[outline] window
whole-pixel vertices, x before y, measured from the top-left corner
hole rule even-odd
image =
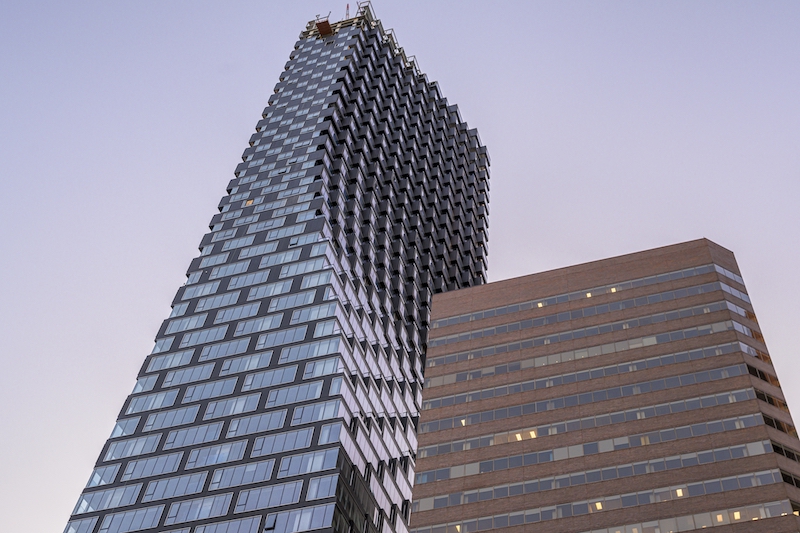
[[[186,287],[183,294],[181,298],[183,300],[187,300],[191,298],[208,295],[216,292],[219,286],[219,281],[214,281],[214,282],[198,285]]]
[[[307,331],[307,326],[303,326],[287,329],[264,335],[260,335],[256,345],[256,349],[262,349],[296,342],[304,339]]]
[[[149,415],[143,428],[143,431],[150,431],[186,424],[193,423],[199,410],[199,406],[194,406],[190,407],[156,413]]]
[[[190,362],[195,350],[192,349],[170,354],[153,357],[150,362],[147,368],[147,372],[153,372],[161,370],[185,365]]]
[[[313,302],[316,294],[316,289],[311,290],[289,295],[282,297],[273,299],[269,305],[269,312],[273,312],[279,310],[306,305]]]
[[[160,505],[153,507],[145,508],[124,512],[106,515],[103,520],[97,533],[129,533],[135,531],[150,529],[157,526],[164,511],[164,505]]]
[[[199,301],[195,309],[196,312],[227,306],[236,303],[240,295],[240,291],[235,291],[209,298],[206,298]],[[218,281],[213,283],[219,283]]]
[[[292,281],[290,280],[255,287],[250,290],[247,299],[248,301],[265,298],[267,297],[285,293],[291,291]]]
[[[95,468],[86,486],[88,488],[100,486],[113,483],[120,466],[120,464],[116,464],[103,467],[99,467]]]
[[[215,279],[242,273],[247,271],[251,261],[246,260],[213,268],[209,277],[209,279]]]
[[[238,336],[274,329],[279,327],[283,318],[283,313],[277,313],[279,314],[269,315],[238,323],[234,335]]]
[[[238,379],[237,377],[226,379],[188,387],[183,398],[182,403],[187,403],[232,394]]]
[[[250,339],[246,337],[245,339],[241,339],[204,347],[199,358],[200,361],[210,360],[230,355],[234,355],[242,353],[246,351],[248,347]]]
[[[231,443],[227,443],[209,447],[192,450],[189,455],[185,468],[186,470],[190,469],[203,467],[211,465],[240,460],[243,456],[247,441],[245,440]]]
[[[232,420],[227,433],[226,438],[245,435],[278,429],[283,427],[287,414],[287,410],[279,410],[257,415],[250,416]]]
[[[164,450],[216,441],[219,437],[222,426],[222,422],[198,426],[172,431],[168,435],[163,448]]]
[[[232,497],[232,493],[228,493],[219,495],[178,502],[171,504],[164,524],[166,525],[223,516],[228,512]]]
[[[334,474],[328,476],[312,478],[309,482],[306,499],[307,501],[335,496],[338,474]]]
[[[256,272],[245,275],[235,277],[230,280],[228,284],[228,290],[249,286],[261,283],[267,280],[270,270]]]
[[[109,438],[113,438],[132,435],[135,431],[139,421],[141,417],[134,417],[128,419],[118,420],[115,425]]]
[[[228,375],[266,367],[270,364],[273,351],[267,351],[248,356],[231,359],[223,361],[220,372],[220,376]]]
[[[274,485],[241,491],[234,509],[234,513],[244,512],[291,504],[299,502],[303,482],[301,481],[287,483]]]
[[[260,302],[258,302],[218,311],[214,321],[215,324],[235,320],[246,318],[254,316],[258,313],[260,306]]]
[[[293,365],[246,375],[242,388],[242,392],[263,388],[270,387],[293,382],[295,378],[297,369],[297,365]]]
[[[316,381],[318,382],[305,383],[284,388],[270,391],[268,397],[266,407],[272,407],[305,401],[311,399],[316,399],[320,397],[323,381]]]
[[[201,314],[170,321],[164,334],[170,334],[202,327],[206,321],[207,314]]]
[[[242,485],[261,482],[269,480],[271,477],[275,462],[274,459],[219,469],[214,471],[208,490],[217,490]]]
[[[144,495],[142,499],[142,503],[175,497],[198,493],[202,490],[207,476],[207,472],[201,472],[182,476],[152,481],[148,485]]]
[[[341,404],[339,400],[331,401],[308,405],[298,406],[294,410],[291,422],[292,426],[323,420],[334,418],[340,416],[340,408]]]
[[[298,430],[259,437],[255,439],[251,457],[258,457],[266,455],[305,448],[310,446],[313,433],[313,427]]]
[[[180,370],[168,372],[162,385],[162,387],[169,387],[181,385],[183,384],[206,379],[210,377],[214,369],[215,363],[210,363],[208,364],[191,367]]]
[[[159,434],[115,442],[110,444],[104,459],[106,461],[151,453],[157,448],[161,435]]]
[[[149,410],[173,406],[178,390],[170,390],[133,398],[130,401],[126,414],[132,414]]]
[[[183,453],[182,451],[176,453],[143,459],[130,461],[121,477],[121,481],[125,481],[158,475],[172,473],[178,469]]]
[[[335,468],[338,456],[338,448],[331,448],[331,449],[284,457],[281,461],[278,473],[278,478],[310,473]]]
[[[203,419],[206,420],[253,411],[257,408],[258,403],[260,399],[260,393],[247,396],[242,396],[230,399],[210,402],[207,407]]]
[[[179,347],[182,348],[215,341],[222,339],[226,334],[228,326],[226,325],[184,334]]]

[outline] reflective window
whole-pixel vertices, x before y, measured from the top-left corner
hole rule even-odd
[[[319,398],[322,390],[323,381],[316,381],[318,382],[305,383],[270,391],[268,397],[266,407],[274,407]]]
[[[190,407],[160,412],[149,415],[143,428],[143,431],[151,431],[180,425],[193,423],[199,410],[199,406],[192,406]]]
[[[260,397],[260,392],[252,395],[238,397],[225,400],[215,401],[209,402],[203,418],[205,420],[253,411],[257,408]]]
[[[183,453],[182,451],[175,453],[144,459],[130,461],[127,465],[125,470],[120,481],[125,481],[158,475],[172,473],[178,469]]]
[[[269,366],[272,355],[272,350],[251,355],[232,359],[224,360],[221,367],[220,376],[253,370]]]
[[[147,372],[153,372],[167,368],[172,368],[179,366],[188,365],[192,360],[192,355],[194,355],[194,350],[183,350],[185,351],[172,353],[165,355],[158,355],[152,358],[147,366]]]
[[[191,450],[185,468],[186,470],[196,468],[228,462],[235,461],[242,459],[247,442],[247,440],[223,444]]]
[[[166,518],[164,524],[167,525],[222,516],[228,513],[232,497],[232,493],[218,495],[178,502],[171,504]]]
[[[172,431],[168,435],[163,448],[165,450],[181,447],[205,443],[214,441],[218,439],[222,428],[222,422],[198,426]]]
[[[303,428],[303,429],[282,433],[263,436],[255,439],[252,452],[250,457],[258,457],[266,455],[305,448],[310,446],[313,433],[313,428]]]
[[[260,299],[276,295],[283,294],[291,290],[292,283],[291,279],[286,281],[278,282],[260,286],[250,289],[247,299],[249,301]]]
[[[159,434],[114,442],[109,445],[108,450],[103,460],[106,461],[151,453],[157,448],[161,435]]]
[[[113,483],[120,466],[120,464],[116,464],[107,466],[95,468],[86,486],[88,488],[105,485]]]
[[[331,449],[301,454],[282,458],[278,472],[278,478],[310,473],[335,468],[338,456],[338,448],[331,448]]]
[[[218,469],[215,469],[209,486],[209,490],[217,490],[242,485],[266,481],[270,479],[274,468],[275,460],[271,459],[259,462],[253,462],[241,465]]]
[[[187,403],[232,394],[238,379],[237,377],[187,387],[186,391],[183,398],[182,403]]]
[[[135,531],[150,529],[157,526],[160,520],[164,510],[164,505],[160,505],[152,507],[144,508],[130,511],[112,514],[107,514],[104,518],[97,533],[129,533]]]
[[[299,481],[287,483],[279,484],[247,490],[242,490],[239,494],[236,505],[233,513],[237,513],[291,504],[299,502],[303,483]]]
[[[282,409],[278,411],[272,411],[259,415],[247,416],[243,418],[237,418],[231,421],[226,438],[237,437],[244,435],[249,435],[252,433],[259,433],[282,428],[286,418],[286,409]]]
[[[307,501],[332,497],[335,495],[338,476],[337,474],[327,476],[312,478],[309,482],[306,498]]]
[[[305,338],[307,330],[307,326],[304,326],[289,328],[272,333],[259,336],[256,346],[256,350],[273,347],[285,344],[289,344],[303,340]]]
[[[215,365],[215,363],[208,363],[210,364],[201,365],[175,371],[168,372],[162,385],[162,387],[170,387],[207,379],[211,376]]]
[[[201,472],[182,476],[152,481],[148,485],[142,500],[143,503],[164,499],[198,493],[202,490],[207,476],[207,472]]]
[[[200,361],[205,361],[242,353],[246,351],[249,344],[250,338],[236,340],[222,343],[211,346],[203,347],[199,360]]]
[[[195,309],[196,312],[218,308],[234,304],[237,302],[240,295],[240,291],[235,291],[212,297],[201,299],[198,303]]]
[[[297,369],[297,365],[292,365],[248,375],[245,378],[242,388],[242,392],[289,383],[293,382],[295,378]]]
[[[74,515],[130,505],[136,502],[140,491],[142,487],[141,483],[138,484],[87,493],[81,495],[72,513]]]

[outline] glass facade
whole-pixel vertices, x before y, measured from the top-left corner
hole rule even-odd
[[[358,533],[407,531],[415,472],[416,433],[432,294],[485,282],[489,160],[485,147],[438,91],[364,5],[356,17],[339,22],[312,21],[301,35],[224,196],[173,303],[173,311],[161,327],[153,349],[65,529],[65,533],[168,531],[186,533],[298,532],[319,529]]]

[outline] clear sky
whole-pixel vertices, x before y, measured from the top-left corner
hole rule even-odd
[[[0,4],[0,218],[0,354],[4,368],[0,378],[0,512],[5,532],[61,532],[97,457],[192,258],[301,29],[318,13],[342,19],[346,2],[263,1],[71,2],[6,0]],[[408,52],[478,131],[492,158],[489,279],[497,280],[703,237],[734,250],[791,407],[800,409],[798,346],[800,279],[800,2],[632,1],[468,2],[384,1],[374,3],[375,12]]]

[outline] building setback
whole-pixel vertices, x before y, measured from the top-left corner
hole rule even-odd
[[[289,533],[321,529],[358,533],[407,531],[414,471],[423,359],[433,293],[485,282],[489,158],[477,135],[408,58],[365,5],[355,17],[338,23],[312,21],[301,35],[224,196],[173,303],[171,315],[160,328],[152,354],[148,356],[64,532],[69,533],[126,533],[136,531],[184,533]]]
[[[795,532],[799,529],[800,443],[733,253],[707,240],[700,240],[489,284],[435,296],[426,364],[411,533],[464,533],[489,530],[606,533],[661,533],[713,527],[721,532]]]

